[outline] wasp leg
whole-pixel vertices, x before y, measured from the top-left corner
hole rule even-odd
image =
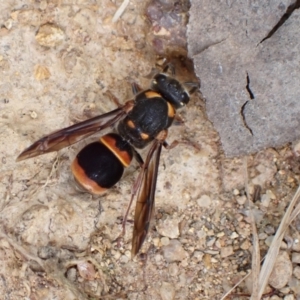
[[[139,86],[141,85],[139,85],[135,82],[134,81],[131,85],[133,94],[136,95],[142,91],[143,89]]]
[[[136,160],[140,166],[141,168],[144,164],[144,162],[142,158],[138,152],[133,148],[133,155]]]
[[[125,214],[122,221],[122,231],[115,241],[117,241],[118,245],[120,244],[120,240],[125,236],[126,230],[126,224],[128,220],[128,215],[134,198],[139,188],[142,177],[141,172],[140,172],[139,176],[134,184],[132,188],[131,197],[131,199],[129,203]],[[145,165],[143,160],[139,153],[133,148],[133,155],[136,160],[141,168],[145,167],[143,166]]]
[[[108,90],[105,92],[110,99],[111,100],[115,103],[118,108],[120,108],[124,106],[124,105],[120,103],[119,99]]]
[[[185,123],[184,119],[180,116],[182,115],[176,114],[174,118],[173,125],[184,125]]]
[[[202,150],[201,149],[200,145],[198,145],[198,144],[188,140],[184,140],[178,141],[179,140],[175,140],[170,144],[168,144],[165,140],[163,143],[164,148],[169,150],[174,148],[180,144],[182,144],[190,146],[194,148],[198,151]]]
[[[190,87],[189,93],[190,95],[196,92],[200,87],[200,83],[196,82],[184,82],[183,84],[186,86]]]
[[[163,69],[163,73],[168,73],[168,72],[173,76],[175,76],[175,68],[173,64],[172,63],[168,63]]]

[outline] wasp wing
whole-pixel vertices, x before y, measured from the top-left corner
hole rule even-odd
[[[156,187],[157,179],[162,143],[158,141],[155,141],[148,153],[143,170],[142,179],[138,194],[138,196],[135,210],[134,225],[132,243],[132,257],[134,257],[139,251],[148,233],[151,219],[154,212],[155,191]]]
[[[26,149],[18,156],[17,161],[18,161],[30,158],[46,153],[59,150],[66,147],[71,145],[87,137],[108,127],[113,125],[126,115],[126,111],[123,106],[105,114],[101,115],[73,125],[59,130],[52,133],[40,139],[34,143]]]

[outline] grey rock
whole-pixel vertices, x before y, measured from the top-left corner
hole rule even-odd
[[[265,39],[284,14],[292,1],[253,2],[235,1],[226,1],[192,0],[191,4],[188,34],[189,55],[193,58],[197,75],[201,81],[201,90],[206,100],[207,115],[219,132],[226,155],[233,156],[256,152],[264,148],[278,146],[294,140],[300,138],[300,126],[299,122],[300,104],[298,100],[300,96],[300,91],[298,87],[300,78],[300,38],[298,31],[300,24],[300,10],[295,10],[287,21],[269,38]],[[248,82],[251,93],[246,88]]]

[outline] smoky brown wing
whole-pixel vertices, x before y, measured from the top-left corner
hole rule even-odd
[[[127,113],[121,107],[110,112],[87,120],[62,129],[54,132],[42,138],[35,142],[21,153],[16,160],[18,161],[34,157],[42,154],[60,150],[61,149],[71,145],[87,137],[108,127],[113,125],[121,119]]]
[[[145,163],[149,162],[148,166],[141,172],[144,172],[140,188],[139,189],[135,212],[134,223],[133,235],[132,242],[132,257],[134,257],[139,251],[148,233],[151,219],[154,212],[155,191],[156,187],[159,164],[162,143],[156,141],[153,147],[149,150],[147,158]]]

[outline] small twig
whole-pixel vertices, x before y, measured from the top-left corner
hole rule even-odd
[[[275,264],[279,251],[282,239],[286,230],[295,217],[299,214],[300,210],[300,203],[293,209],[295,205],[300,198],[300,186],[299,186],[292,200],[289,205],[277,231],[275,236],[270,246],[263,265],[261,269],[259,280],[259,291],[258,296],[260,297],[262,296],[269,279],[271,273]]]
[[[129,3],[129,0],[124,0],[120,7],[117,10],[113,17],[112,22],[114,23],[118,21],[118,20],[124,12]]]

